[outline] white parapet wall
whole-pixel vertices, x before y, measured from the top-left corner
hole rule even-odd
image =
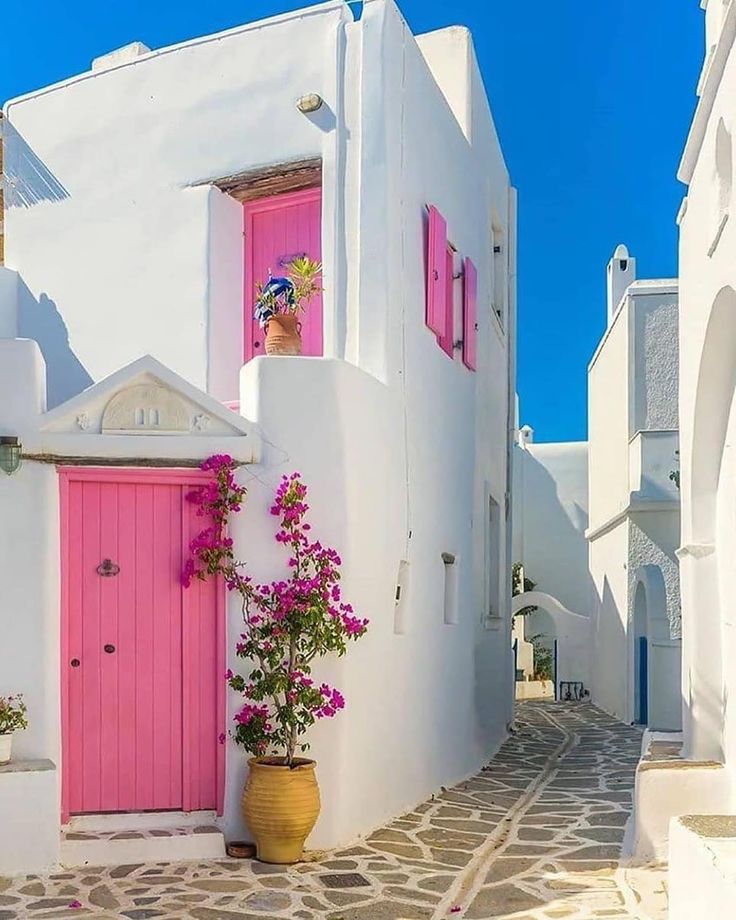
[[[736,911],[736,816],[695,816],[689,815],[672,819],[670,831],[669,893],[669,920],[732,920]]]
[[[646,732],[643,744],[643,755],[636,772],[635,789],[634,825],[628,854],[638,861],[667,858],[669,839],[673,819],[685,813],[704,816],[717,811],[728,793],[728,775],[722,764],[709,761],[690,761],[681,757],[682,734]]]
[[[0,813],[2,820],[0,835],[9,845],[0,847],[0,876],[48,872],[58,865],[60,844],[58,818],[60,812],[59,779],[55,765],[49,760],[33,761],[14,761],[0,768]],[[29,808],[30,801],[34,807]]]
[[[515,685],[515,696],[516,700],[544,699],[554,699],[554,682],[550,680],[529,680],[527,681],[517,681]]]

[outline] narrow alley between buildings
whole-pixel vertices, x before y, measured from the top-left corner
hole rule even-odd
[[[582,920],[623,918],[657,920],[667,916],[664,866],[625,867],[620,858],[642,736],[637,729],[619,723],[590,705],[526,702],[517,707],[516,731],[481,774],[436,796],[354,846],[335,853],[319,854],[292,868],[228,859],[197,863],[136,865],[64,871],[47,878],[0,879],[0,920],[82,916],[90,918],[229,920],[461,920]]]

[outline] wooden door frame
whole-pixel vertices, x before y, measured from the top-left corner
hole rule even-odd
[[[68,760],[69,698],[68,670],[69,640],[69,594],[70,584],[68,560],[69,508],[69,487],[71,482],[98,482],[140,484],[192,485],[211,481],[211,473],[196,469],[172,468],[94,467],[58,466],[57,470],[59,478],[60,514],[59,542],[60,560],[60,620],[61,764],[61,824],[67,824],[70,820],[68,775],[66,767]],[[217,708],[216,721],[221,732],[226,732],[226,692],[224,676],[226,665],[226,593],[222,584],[216,594],[217,642]],[[224,806],[225,778],[225,745],[216,742],[217,815],[222,815]],[[182,789],[184,811],[186,811],[192,785],[192,775],[183,775]],[[182,741],[186,747],[186,711],[182,708]],[[182,774],[189,759],[182,756]],[[183,630],[181,639],[184,645],[185,637]]]
[[[297,190],[245,201],[243,206],[244,210],[243,240],[244,244],[244,277],[242,304],[243,314],[243,364],[254,357],[251,339],[253,319],[252,314],[246,314],[246,303],[250,286],[253,282],[253,257],[250,242],[253,232],[253,218],[257,214],[279,209],[285,206],[312,202],[316,200],[320,201],[320,216],[322,212],[322,184]]]

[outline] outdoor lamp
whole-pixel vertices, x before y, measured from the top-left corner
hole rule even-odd
[[[323,98],[318,94],[312,93],[300,97],[296,102],[297,109],[304,114],[309,114],[318,110],[323,105]]]
[[[22,446],[16,436],[0,436],[0,467],[5,473],[9,475],[17,471],[21,463],[21,458]]]

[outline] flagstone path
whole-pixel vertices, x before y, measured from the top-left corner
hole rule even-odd
[[[627,868],[618,863],[624,828],[630,812],[634,775],[641,742],[640,731],[618,723],[588,704],[527,703],[517,708],[517,729],[482,773],[451,789],[445,790],[356,845],[289,868],[228,859],[199,863],[140,865],[63,871],[47,878],[0,879],[0,919],[67,917],[184,920],[469,920],[661,920],[667,916],[664,867]]]

